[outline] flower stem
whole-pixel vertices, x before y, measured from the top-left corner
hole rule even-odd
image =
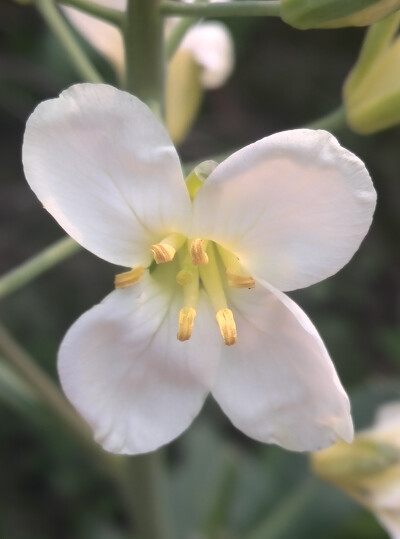
[[[161,452],[157,451],[152,453],[140,455],[133,458],[130,462],[130,467],[132,474],[132,488],[136,510],[136,521],[139,537],[142,539],[170,539],[175,536],[172,529],[172,526],[166,501],[167,499],[166,486],[164,472],[164,465]]]
[[[170,60],[176,51],[182,39],[190,27],[198,21],[198,17],[186,17],[179,20],[174,28],[171,33],[166,40],[165,49],[166,59]]]
[[[334,132],[343,129],[347,127],[346,112],[344,106],[342,105],[330,113],[325,116],[318,119],[308,124],[306,128],[315,129],[323,129]]]
[[[163,22],[157,9],[159,0],[128,0],[123,30],[125,47],[126,79],[125,88],[146,103],[161,120],[163,116],[164,107],[163,103],[164,99],[165,70],[163,48]]]
[[[77,42],[73,33],[52,0],[34,0],[37,8],[53,32],[59,40],[68,54],[77,71],[84,81],[96,83],[102,82],[102,78],[87,57]]]
[[[255,530],[249,534],[245,536],[245,539],[280,539],[284,537],[290,527],[296,522],[306,506],[310,503],[315,492],[316,481],[312,477],[305,480],[288,495],[272,514],[259,524]]]
[[[73,7],[83,12],[94,16],[104,21],[114,25],[120,28],[122,26],[123,18],[123,12],[119,10],[104,6],[100,4],[91,1],[85,0],[59,0],[59,3]]]
[[[126,511],[127,520],[131,530],[129,537],[137,537],[136,533],[143,528],[144,532],[140,539],[168,539],[168,535],[160,527],[164,525],[167,530],[166,521],[162,512],[159,508],[162,492],[160,485],[153,478],[158,459],[153,463],[141,457],[132,470],[128,459],[105,452],[93,440],[90,430],[65,399],[54,382],[37,364],[30,356],[15,340],[4,327],[0,325],[0,351],[3,357],[28,385],[40,399],[75,436],[92,457],[102,472],[106,473],[114,484]],[[150,534],[146,534],[147,529],[144,524],[149,522],[149,528]],[[149,504],[144,515],[144,505],[147,501]],[[152,518],[157,519],[157,523],[150,523]],[[153,529],[158,531],[153,533]]]
[[[0,350],[3,356],[25,381],[33,388],[40,398],[75,434],[86,445],[93,445],[92,437],[88,428],[64,398],[57,387],[51,379],[33,360],[29,355],[14,339],[5,328],[0,325]]]
[[[266,1],[262,0],[240,2],[200,3],[182,3],[175,0],[165,0],[160,3],[159,9],[163,16],[182,16],[211,17],[233,17],[256,16],[280,16],[280,8],[281,2],[273,0]]]
[[[30,259],[7,273],[0,278],[0,299],[25,285],[41,274],[80,250],[82,247],[69,237],[67,237],[58,241]]]

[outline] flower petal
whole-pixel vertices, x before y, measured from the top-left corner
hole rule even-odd
[[[75,240],[98,256],[113,263],[130,267],[151,262],[150,246],[172,232],[183,229],[190,213],[191,207],[178,156],[167,133],[145,104],[133,96],[107,85],[78,84],[63,92],[59,98],[47,101],[39,105],[28,120],[23,144],[23,158],[25,173],[30,186],[48,211]]]
[[[95,439],[107,450],[114,453],[135,454],[151,451],[172,440],[188,427],[201,408],[214,376],[220,349],[218,335],[210,339],[208,333],[208,326],[212,320],[204,297],[200,298],[199,311],[192,337],[188,342],[179,342],[176,338],[179,304],[179,298],[168,295],[150,276],[133,289],[112,292],[102,303],[85,313],[69,330],[60,348],[58,367],[63,388],[67,396],[94,431]]]
[[[351,442],[353,429],[348,398],[342,387],[325,347],[315,328],[302,310],[288,297],[264,283],[257,282],[255,290],[234,290],[230,295],[231,306],[236,320],[238,340],[234,346],[224,349],[217,379],[212,393],[233,424],[249,436],[260,441],[277,444],[289,450],[312,451],[321,449],[342,438]]]
[[[200,24],[190,29],[185,36],[180,45],[179,49],[188,51],[192,54],[196,62],[202,68],[201,77],[201,82],[203,87],[209,89],[214,89],[223,85],[231,74],[234,67],[234,50],[233,41],[229,31],[225,25],[216,21]]]
[[[375,206],[376,194],[365,166],[355,155],[341,147],[335,138],[327,132],[300,129],[276,134],[261,140],[235,153],[215,169],[197,195],[194,202],[194,235],[214,240],[235,253],[250,272],[281,290],[291,290],[311,285],[337,272],[354,254],[369,228]]]

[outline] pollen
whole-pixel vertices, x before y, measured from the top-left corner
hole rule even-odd
[[[209,259],[206,252],[207,242],[200,238],[196,238],[191,242],[190,247],[190,254],[193,266],[197,266],[204,265],[208,264]]]
[[[242,275],[233,273],[228,270],[226,270],[227,279],[228,285],[234,288],[244,288],[251,289],[255,288],[255,280],[251,276],[247,275]]]
[[[189,340],[192,334],[193,329],[194,325],[194,320],[196,316],[196,310],[191,307],[185,307],[180,310],[179,315],[178,329],[177,338],[180,341],[184,341]]]
[[[237,341],[237,334],[236,325],[234,320],[232,311],[226,308],[219,310],[216,314],[216,318],[223,340],[225,345],[229,346],[235,344]]]
[[[172,233],[167,236],[163,238],[160,242],[151,246],[151,250],[153,254],[155,262],[159,264],[167,263],[172,261],[177,251],[181,248],[185,241],[185,237],[179,233]]]
[[[168,244],[162,243],[158,243],[160,244],[155,244],[151,246],[151,250],[153,254],[155,262],[158,264],[170,262],[172,261],[176,253],[176,249],[172,246]]]
[[[137,283],[141,280],[144,270],[143,266],[138,266],[129,271],[116,275],[114,280],[114,284],[116,289],[123,289],[128,287]]]

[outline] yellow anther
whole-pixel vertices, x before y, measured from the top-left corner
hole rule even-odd
[[[226,272],[228,285],[234,288],[244,288],[251,289],[255,287],[255,283],[254,279],[250,276],[246,275],[240,275],[230,272],[227,268]]]
[[[234,288],[244,288],[251,289],[255,287],[255,282],[253,278],[245,272],[240,262],[238,257],[231,252],[219,245],[218,247],[218,251],[226,268],[226,272],[228,285]]]
[[[206,250],[207,242],[201,238],[197,238],[191,241],[190,248],[190,254],[192,262],[194,266],[206,265],[209,260]]]
[[[191,307],[183,307],[179,312],[179,317],[177,339],[180,341],[185,341],[190,339],[193,330],[195,315],[196,317],[196,310]]]
[[[181,234],[177,233],[172,233],[164,238],[158,243],[151,246],[151,250],[153,254],[156,264],[171,262],[177,252],[183,244],[186,238]]]
[[[186,269],[181,269],[176,276],[176,280],[178,284],[182,286],[186,286],[190,284],[194,281],[195,276],[194,276],[193,272]]]
[[[176,249],[170,245],[163,243],[158,243],[160,244],[155,244],[151,246],[151,250],[153,254],[154,259],[157,264],[171,262],[176,254]]]
[[[123,289],[139,282],[142,277],[144,270],[143,266],[139,266],[129,271],[116,275],[114,280],[114,284],[116,289]]]
[[[235,344],[237,341],[237,332],[235,323],[232,311],[226,308],[219,310],[216,314],[216,318],[224,343],[224,344],[229,346]]]

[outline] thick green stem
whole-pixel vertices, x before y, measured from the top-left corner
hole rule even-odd
[[[158,10],[159,0],[128,0],[127,10],[125,17],[124,32],[126,76],[125,86],[127,90],[135,95],[150,106],[153,111],[158,117],[163,118],[164,102],[165,67],[163,45],[164,41],[163,34],[163,22]]]
[[[85,0],[59,0],[60,3],[66,5],[73,7],[87,14],[91,15],[104,21],[114,25],[120,28],[122,26],[123,18],[123,12],[116,9],[110,8],[97,3]]]
[[[211,17],[234,17],[257,16],[271,16],[280,17],[280,1],[266,1],[260,0],[252,1],[217,3],[181,3],[174,0],[165,0],[160,3],[160,11],[163,16],[180,16]]]
[[[73,64],[84,81],[96,83],[102,82],[102,78],[93,66],[78,44],[73,33],[52,0],[34,0],[37,8],[53,32],[59,40],[68,54]]]
[[[0,299],[17,290],[31,281],[35,278],[80,250],[82,247],[69,237],[65,237],[52,245],[19,266],[10,271],[0,278]]]
[[[164,473],[164,465],[160,451],[151,453],[140,455],[131,460],[132,483],[131,488],[133,492],[137,527],[140,539],[171,539],[176,536],[173,532],[166,501],[167,501],[165,478]]]
[[[341,106],[336,109],[330,113],[325,116],[318,119],[306,125],[306,127],[312,129],[323,129],[334,132],[342,129],[347,128],[346,110],[345,110],[344,106]]]

